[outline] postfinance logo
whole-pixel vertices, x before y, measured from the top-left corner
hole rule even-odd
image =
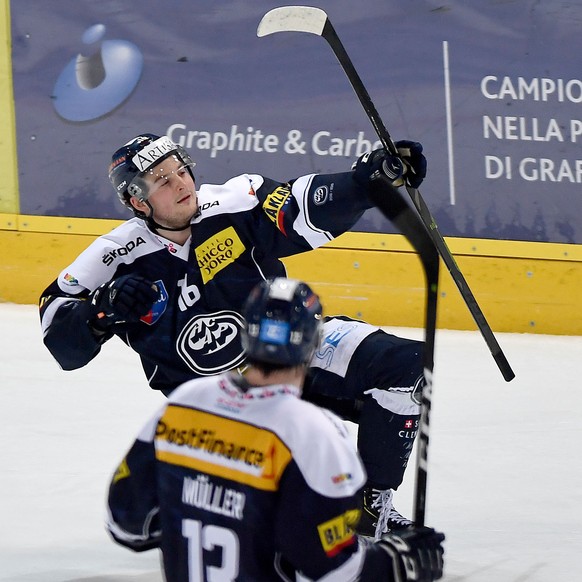
[[[205,241],[195,249],[195,253],[204,284],[213,279],[216,274],[233,262],[245,252],[245,247],[238,235],[233,227],[228,227]]]
[[[205,474],[219,477],[267,491],[277,491],[281,476],[291,460],[291,453],[283,441],[274,433],[267,429],[245,423],[238,420],[222,417],[200,410],[182,407],[178,405],[169,405],[157,426],[155,439],[157,459],[162,462],[186,467]]]

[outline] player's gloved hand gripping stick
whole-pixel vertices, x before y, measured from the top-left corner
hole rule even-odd
[[[387,178],[391,185],[397,187],[406,184],[414,184],[416,188],[421,184],[426,175],[427,165],[426,159],[422,153],[423,149],[421,144],[407,140],[402,140],[394,143],[399,155],[388,154],[384,148],[365,153],[353,164],[354,178],[360,184],[368,186],[370,181],[383,176]]]
[[[410,528],[395,531],[382,537],[378,543],[392,557],[393,577],[395,582],[429,582],[440,579],[443,573],[443,557],[444,551],[442,546],[445,536],[431,528],[414,526]]]

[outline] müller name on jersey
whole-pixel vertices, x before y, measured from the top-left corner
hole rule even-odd
[[[183,503],[189,505],[214,513],[239,520],[243,520],[243,511],[246,500],[245,494],[237,490],[223,487],[212,482],[207,475],[200,474],[195,479],[185,476],[183,481],[182,498]]]

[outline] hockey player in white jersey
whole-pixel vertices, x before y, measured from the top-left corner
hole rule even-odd
[[[233,372],[189,381],[174,391],[160,411],[147,423],[114,474],[109,489],[107,527],[115,542],[137,551],[161,547],[166,582],[311,580],[377,582],[434,581],[443,575],[443,535],[428,527],[413,527],[383,536],[376,543],[366,542],[354,533],[360,514],[359,492],[366,483],[366,473],[344,424],[332,413],[299,399],[307,368],[319,341],[322,309],[318,298],[305,283],[284,278],[277,278],[259,284],[252,292],[244,310],[246,324],[242,336],[249,366],[243,375]]]
[[[381,150],[359,157],[352,170],[334,174],[309,174],[283,183],[254,173],[235,176],[222,185],[196,185],[192,160],[185,150],[164,136],[141,134],[114,152],[108,175],[119,198],[136,216],[112,231],[98,238],[46,289],[39,300],[44,343],[64,370],[80,368],[96,357],[104,343],[115,335],[138,353],[150,386],[168,395],[182,382],[245,366],[240,338],[242,305],[253,287],[264,278],[286,275],[280,258],[319,247],[352,227],[371,203],[367,195],[371,181],[380,174],[418,186],[427,168],[420,143],[397,141],[404,158],[392,157]],[[364,499],[367,519],[361,522],[370,535],[410,523],[393,508],[391,495],[401,482],[416,433],[419,415],[417,394],[423,385],[422,343],[390,335],[376,327],[339,316],[328,318],[305,385],[304,398],[326,407],[359,424],[358,445],[369,476]]]

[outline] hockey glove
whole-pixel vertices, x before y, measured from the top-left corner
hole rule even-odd
[[[426,159],[422,153],[422,145],[417,142],[403,140],[395,143],[400,156],[388,155],[384,149],[380,149],[365,153],[354,163],[353,168],[355,181],[362,186],[367,186],[379,180],[386,180],[396,187],[403,185],[405,183],[416,189],[422,182],[426,174],[427,166]]]
[[[158,298],[158,290],[154,283],[140,276],[132,275],[125,275],[102,285],[90,294],[88,299],[90,312],[89,322],[95,329],[105,331],[109,326],[120,323],[135,322],[148,313],[152,306]]]
[[[405,165],[406,171],[404,171],[406,183],[413,188],[417,189],[423,181],[426,176],[427,168],[427,161],[423,153],[423,146],[417,142],[406,140],[402,140],[394,143]]]
[[[405,165],[399,157],[388,155],[384,149],[379,149],[364,153],[354,164],[352,168],[354,172],[353,176],[355,181],[362,186],[366,187],[380,179],[387,179],[393,186],[400,186],[403,182],[403,176],[405,169]]]
[[[394,582],[430,582],[440,579],[443,574],[443,557],[444,551],[442,544],[445,538],[444,534],[437,532],[432,528],[411,526],[410,528],[397,530],[385,535],[377,542],[392,558]]]

